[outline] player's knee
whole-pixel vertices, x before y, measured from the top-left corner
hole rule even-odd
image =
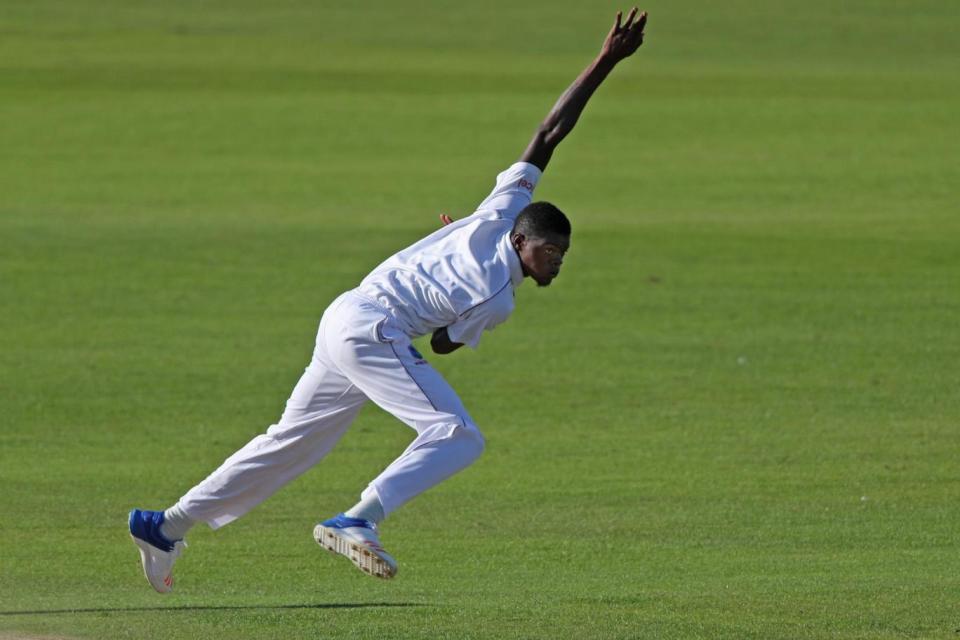
[[[473,460],[480,457],[485,448],[485,437],[475,428],[468,427],[460,429],[461,435],[461,439],[466,450],[467,455]]]

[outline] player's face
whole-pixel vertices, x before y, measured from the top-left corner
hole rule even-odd
[[[548,286],[559,273],[564,257],[570,246],[570,237],[552,234],[545,237],[527,237],[517,233],[513,240],[523,266],[524,275],[533,278],[539,286]]]

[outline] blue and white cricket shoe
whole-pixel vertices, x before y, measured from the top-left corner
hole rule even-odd
[[[186,545],[185,540],[170,541],[159,531],[164,519],[164,513],[160,511],[152,511],[133,509],[129,515],[129,528],[131,537],[140,551],[141,561],[145,576],[151,585],[157,592],[164,593],[170,592],[173,587],[172,567]]]
[[[376,524],[367,520],[349,517],[342,513],[316,526],[314,530],[314,538],[323,547],[333,553],[342,555],[349,559],[362,571],[370,575],[385,579],[393,578],[397,571],[397,563],[380,545]]]

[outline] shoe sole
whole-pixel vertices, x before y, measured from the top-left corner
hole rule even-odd
[[[141,557],[141,564],[145,577],[153,588],[159,593],[169,593],[173,587],[173,575],[168,576],[169,583],[158,577],[156,582],[152,579],[147,570],[147,568],[150,563],[150,557],[149,544],[137,538],[131,534],[130,536],[137,547]]]
[[[317,525],[314,530],[314,538],[319,545],[333,554],[344,556],[348,559],[359,569],[369,575],[383,579],[390,579],[394,577],[397,569],[379,556],[377,552],[355,541],[345,538],[337,533],[336,529],[324,527],[323,525]]]

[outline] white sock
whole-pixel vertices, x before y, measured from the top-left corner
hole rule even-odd
[[[181,509],[178,503],[164,511],[164,521],[160,528],[160,533],[170,541],[174,541],[181,540],[196,522],[191,518]]]
[[[375,491],[371,490],[366,497],[362,499],[353,507],[344,513],[349,517],[365,519],[377,524],[385,518],[383,507]]]

